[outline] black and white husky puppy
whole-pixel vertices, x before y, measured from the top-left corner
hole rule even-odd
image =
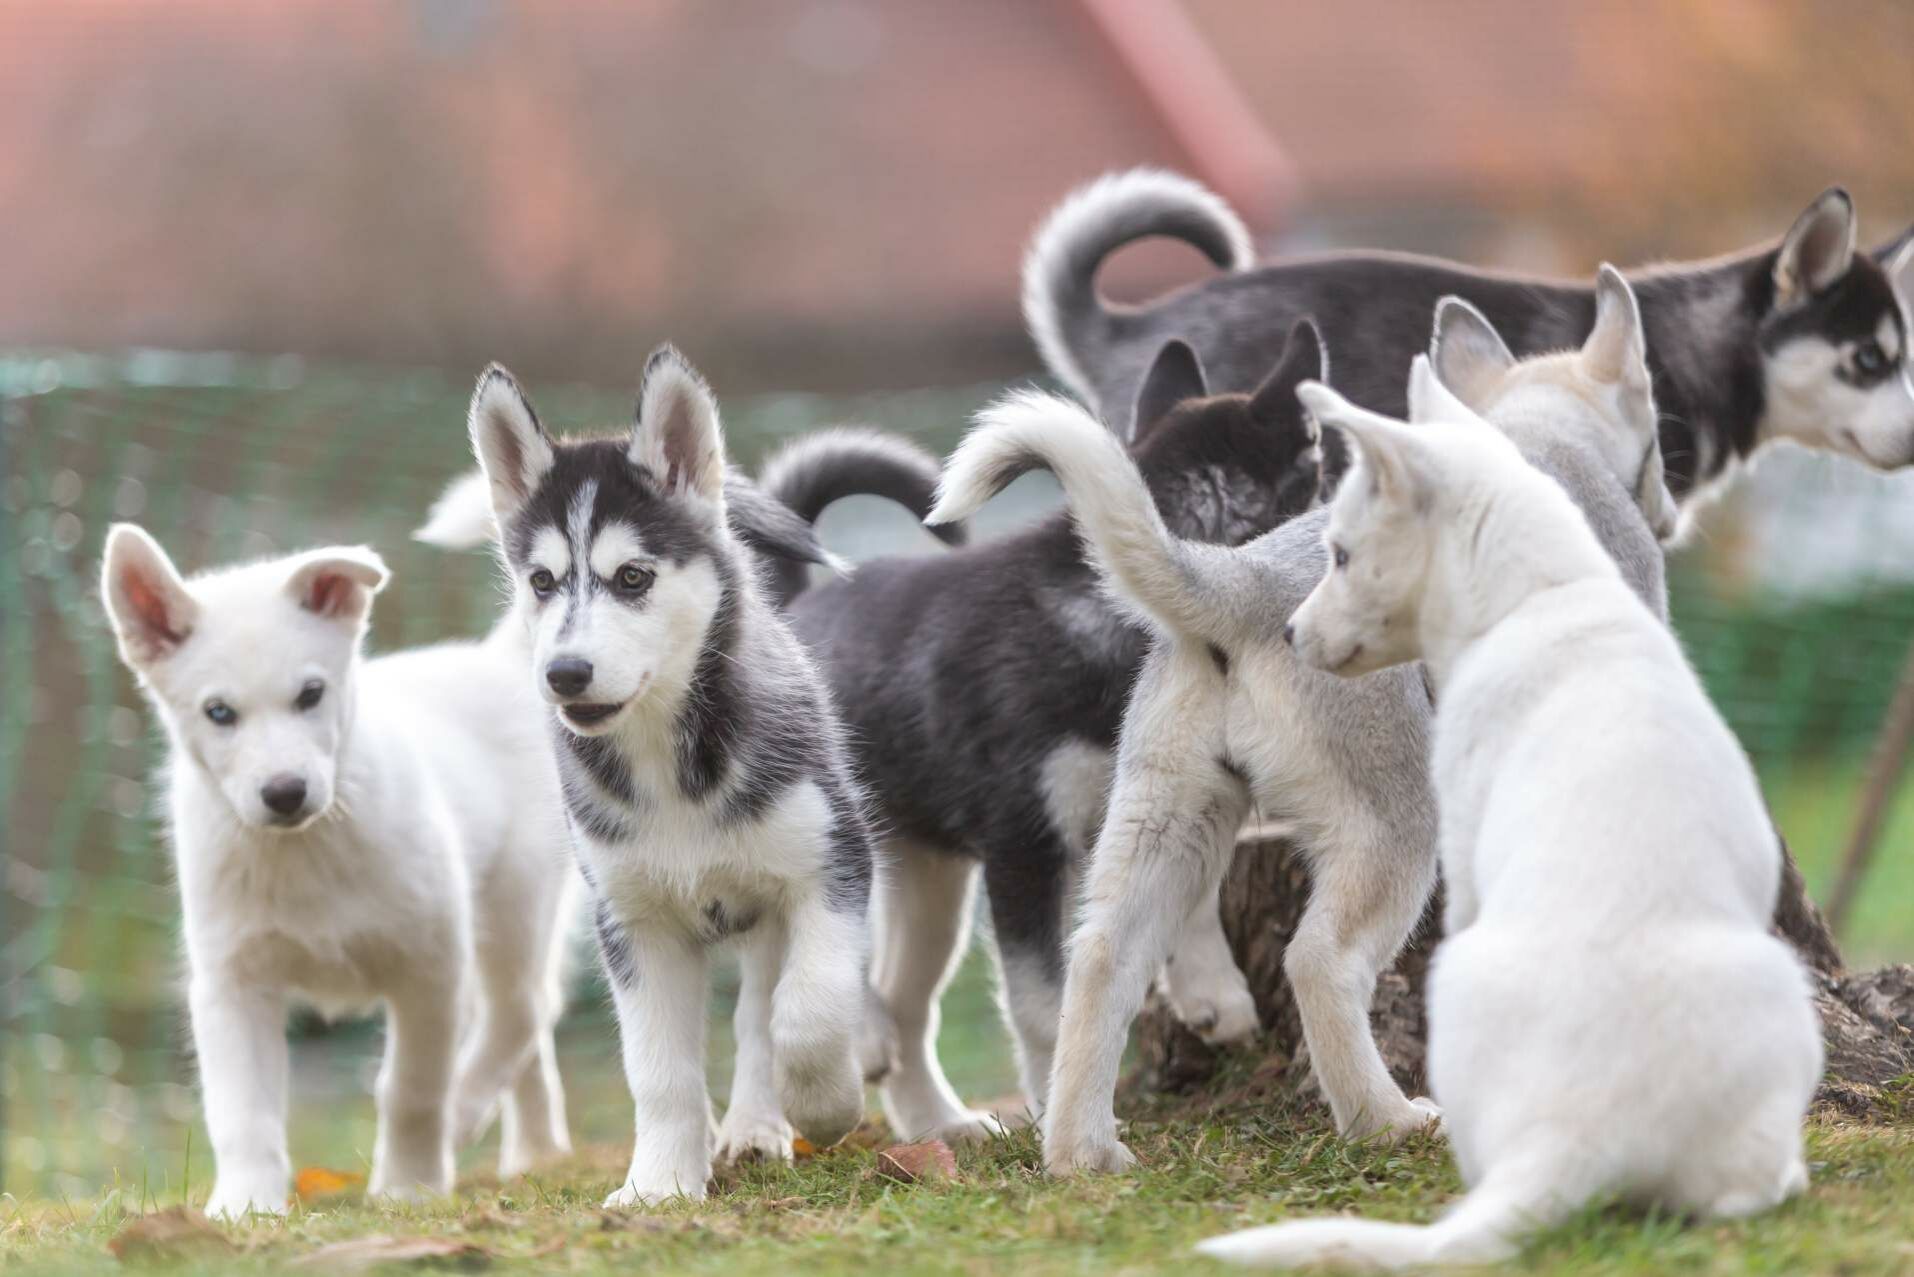
[[[1407,411],[1402,371],[1427,343],[1429,316],[1443,296],[1463,296],[1484,314],[1518,357],[1576,347],[1595,323],[1596,293],[1585,283],[1487,274],[1455,263],[1397,253],[1351,252],[1258,265],[1244,225],[1218,197],[1186,178],[1153,169],[1106,175],[1063,200],[1035,236],[1024,266],[1024,314],[1048,367],[1127,436],[1129,405],[1157,349],[1168,336],[1190,341],[1219,389],[1246,389],[1262,375],[1266,350],[1300,316],[1311,315],[1336,353],[1338,390],[1369,408],[1397,417]],[[1914,463],[1914,377],[1909,374],[1910,298],[1914,296],[1914,227],[1870,253],[1856,251],[1857,217],[1848,194],[1833,188],[1811,203],[1780,242],[1711,261],[1660,266],[1628,274],[1644,320],[1669,490],[1684,505],[1765,445],[1785,440],[1833,451],[1885,470]],[[1229,272],[1139,308],[1105,306],[1093,286],[1099,263],[1123,244],[1157,234],[1191,243]]]
[[[803,591],[789,605],[792,624],[823,667],[852,732],[861,779],[871,788],[887,833],[888,888],[876,908],[874,986],[886,1013],[870,1022],[894,1037],[866,1039],[866,1072],[882,1076],[886,1116],[902,1137],[976,1138],[997,1129],[991,1119],[962,1105],[936,1059],[937,1003],[968,929],[970,897],[981,869],[1024,1091],[1035,1112],[1043,1106],[1057,1034],[1072,883],[1102,821],[1123,707],[1144,658],[1149,636],[1106,598],[1065,511],[1024,530],[946,554],[867,561],[853,576]],[[1326,373],[1316,330],[1300,322],[1256,393],[1210,396],[1193,352],[1179,341],[1164,346],[1143,386],[1140,418],[1150,425],[1134,450],[1137,468],[1167,526],[1192,540],[1241,544],[1308,508],[1318,495],[1319,437],[1294,397],[1297,385]],[[1178,1017],[1215,1041],[1254,1033],[1256,1008],[1223,936],[1213,893],[1192,912],[1163,975]],[[909,462],[892,439],[825,434],[797,441],[762,473],[766,490],[802,515],[815,517],[826,496],[850,486],[841,475],[896,472]],[[938,474],[926,457],[921,488],[927,497]],[[897,498],[927,514],[928,502],[907,494]]]
[[[624,1063],[636,1110],[636,1142],[628,1176],[606,1204],[621,1206],[703,1196],[714,1158],[704,1064],[708,952],[718,941],[736,941],[742,966],[734,1088],[714,1150],[719,1158],[790,1157],[792,1126],[819,1146],[836,1142],[861,1119],[862,1091],[852,1043],[864,1005],[873,847],[839,723],[818,673],[757,579],[748,551],[727,522],[724,447],[716,402],[700,375],[671,347],[661,347],[648,361],[629,436],[558,441],[546,433],[512,376],[495,365],[480,377],[469,414],[472,442],[488,481],[514,608],[530,631],[534,682],[552,709],[563,790],[620,1024]]]

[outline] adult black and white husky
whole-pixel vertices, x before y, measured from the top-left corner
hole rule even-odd
[[[838,1141],[862,1116],[862,1088],[852,1045],[865,999],[873,847],[839,723],[817,671],[760,584],[748,552],[726,521],[724,446],[716,402],[705,383],[676,350],[663,346],[647,362],[632,431],[622,437],[558,441],[547,434],[512,376],[495,365],[480,377],[469,412],[472,442],[488,481],[514,607],[531,636],[533,680],[551,708],[564,794],[621,1028],[624,1064],[637,1115],[630,1171],[609,1206],[703,1197],[714,1157],[703,1059],[709,950],[720,941],[736,941],[742,966],[734,1089],[715,1143],[717,1157],[790,1157],[792,1126],[820,1146]]]
[[[1402,371],[1425,345],[1429,317],[1440,297],[1458,294],[1481,310],[1519,356],[1579,345],[1593,324],[1596,297],[1586,284],[1489,274],[1445,261],[1392,253],[1350,252],[1257,266],[1247,231],[1220,198],[1186,178],[1153,169],[1104,176],[1063,200],[1034,238],[1024,268],[1025,317],[1050,370],[1126,432],[1128,407],[1158,347],[1171,336],[1192,343],[1216,387],[1239,390],[1255,383],[1272,342],[1300,316],[1314,317],[1336,357],[1337,386],[1357,403],[1398,417],[1405,409]],[[1669,487],[1679,501],[1709,487],[1762,447],[1785,439],[1851,456],[1880,469],[1914,464],[1914,380],[1908,369],[1909,299],[1914,296],[1914,227],[1871,253],[1857,252],[1855,208],[1845,192],[1834,188],[1812,202],[1779,243],[1713,261],[1653,267],[1631,275],[1645,323]],[[1151,235],[1173,236],[1197,247],[1228,273],[1137,308],[1105,306],[1093,281],[1101,260],[1127,242]]]
[[[1072,880],[1101,823],[1122,709],[1149,636],[1105,597],[1065,511],[1027,529],[947,554],[868,561],[853,576],[808,589],[788,604],[793,625],[823,667],[851,729],[860,772],[882,810],[891,878],[878,910],[874,983],[896,1037],[867,1041],[867,1071],[882,1075],[886,1113],[899,1135],[971,1139],[997,1129],[990,1118],[962,1106],[936,1057],[937,1002],[969,925],[969,905],[980,863],[1024,1090],[1034,1112],[1042,1108],[1057,1031]],[[1317,495],[1320,456],[1315,430],[1295,400],[1295,387],[1326,372],[1315,329],[1302,322],[1254,394],[1209,396],[1195,357],[1183,343],[1167,343],[1142,386],[1140,414],[1149,427],[1135,448],[1136,466],[1166,525],[1188,539],[1239,544],[1307,508]],[[1223,937],[1213,894],[1196,906],[1163,976],[1172,1005],[1188,1024],[1216,1040],[1240,1039],[1256,1029],[1256,1009]],[[765,490],[810,517],[854,475],[906,474],[915,462],[927,498],[937,478],[936,463],[881,436],[826,434],[799,440],[765,468]],[[1027,397],[1000,411],[1043,416],[1048,400]],[[896,481],[883,485],[924,514],[928,508]]]
[[[560,969],[569,880],[557,774],[542,746],[542,708],[524,684],[519,636],[503,626],[482,643],[445,644],[364,659],[360,649],[374,597],[388,579],[382,560],[366,547],[335,547],[183,578],[157,543],[135,525],[115,525],[107,538],[101,590],[121,654],[154,705],[168,733],[167,800],[183,914],[190,1017],[216,1171],[208,1213],[283,1212],[291,1186],[286,1124],[290,1076],[284,1017],[300,1001],[332,1015],[383,1002],[389,1018],[370,1191],[400,1197],[451,1191],[456,1149],[478,1133],[504,1092],[500,1172],[511,1175],[570,1148],[552,1033],[561,1008]]]
[[[1112,1100],[1125,1036],[1151,976],[1192,907],[1213,897],[1250,806],[1289,822],[1310,859],[1311,897],[1284,958],[1316,1077],[1345,1135],[1412,1130],[1434,1119],[1432,1104],[1405,1096],[1383,1065],[1368,1022],[1375,980],[1408,937],[1435,883],[1434,809],[1426,766],[1430,702],[1420,670],[1400,666],[1361,680],[1341,680],[1301,665],[1280,637],[1290,614],[1324,574],[1320,511],[1292,520],[1239,548],[1192,543],[1169,533],[1121,444],[1077,404],[1053,398],[1044,410],[988,411],[950,460],[936,518],[966,515],[1034,457],[1057,473],[1100,576],[1156,637],[1125,711],[1109,808],[1090,864],[1080,919],[1071,937],[1062,1021],[1043,1125],[1045,1167],[1053,1173],[1125,1168],[1132,1156],[1117,1140]],[[1648,387],[1627,385],[1617,349],[1641,347],[1641,317],[1619,274],[1604,271],[1595,327],[1583,349],[1542,360],[1581,386],[1590,407],[1578,416],[1507,388],[1515,361],[1479,312],[1452,298],[1439,311],[1433,359],[1448,384],[1485,397],[1488,417],[1575,498],[1648,607],[1665,615],[1663,561],[1653,528],[1672,530],[1674,505],[1664,486]],[[1594,407],[1625,397],[1633,410],[1601,414]]]
[[[1684,1213],[1731,1218],[1767,1209],[1807,1185],[1800,1127],[1822,1069],[1822,1043],[1803,968],[1788,946],[1769,933],[1781,861],[1752,767],[1663,623],[1632,592],[1563,490],[1526,464],[1510,441],[1453,398],[1436,403],[1413,428],[1354,407],[1322,386],[1303,387],[1314,412],[1353,440],[1360,460],[1329,512],[1324,541],[1337,564],[1293,616],[1292,643],[1303,662],[1347,677],[1421,659],[1439,695],[1431,766],[1440,809],[1446,931],[1428,981],[1430,1078],[1468,1194],[1432,1226],[1337,1218],[1303,1220],[1212,1239],[1199,1248],[1218,1258],[1273,1267],[1328,1262],[1367,1268],[1492,1261],[1513,1255],[1521,1236],[1606,1195]],[[1582,408],[1582,385],[1535,377],[1525,393]]]

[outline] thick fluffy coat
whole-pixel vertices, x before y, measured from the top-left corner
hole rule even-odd
[[[840,727],[820,678],[757,579],[756,566],[728,522],[724,447],[715,399],[692,367],[667,346],[650,357],[629,436],[561,442],[548,435],[510,374],[494,366],[478,381],[469,428],[489,486],[515,613],[532,647],[525,675],[550,704],[552,743],[618,1018],[637,1126],[630,1170],[607,1204],[620,1206],[704,1195],[714,1156],[703,1063],[708,961],[712,945],[735,940],[742,960],[734,1086],[716,1141],[717,1156],[790,1158],[792,1125],[819,1146],[835,1142],[861,1118],[863,1092],[853,1058],[853,1034],[864,1006],[872,846]]]
[[[509,1175],[569,1147],[553,1048],[568,875],[556,772],[541,745],[541,710],[524,682],[514,633],[361,661],[360,646],[373,596],[388,576],[376,554],[362,548],[335,548],[183,579],[157,544],[136,526],[116,525],[107,539],[102,591],[123,655],[166,726],[168,805],[183,909],[191,1020],[217,1174],[208,1213],[283,1212],[291,1185],[286,1135],[289,1060],[283,1025],[289,1003],[300,1000],[333,1014],[383,1002],[388,1014],[387,1054],[377,1087],[380,1118],[370,1190],[398,1196],[451,1190],[455,1149],[477,1134],[504,1091],[507,1109],[500,1170]]]
[[[1147,647],[1148,634],[1105,597],[1065,511],[1014,534],[942,555],[869,561],[849,578],[814,587],[790,603],[791,622],[823,667],[851,728],[860,771],[882,813],[893,875],[879,911],[874,978],[884,1016],[867,1048],[869,1072],[882,1075],[886,1114],[903,1137],[974,1137],[995,1129],[993,1121],[958,1102],[935,1056],[936,1003],[966,934],[979,863],[1027,1101],[1042,1111],[1062,1001],[1063,951],[1075,879],[1101,824],[1121,712]],[[1209,396],[1194,355],[1179,342],[1165,347],[1145,384],[1143,412],[1151,426],[1134,451],[1141,479],[1169,527],[1189,539],[1239,544],[1307,508],[1315,500],[1320,467],[1316,436],[1293,396],[1302,379],[1324,376],[1324,357],[1313,329],[1299,324],[1255,395]],[[1228,950],[1213,897],[1195,906],[1163,976],[1171,1002],[1183,1020],[1214,1040],[1240,1039],[1256,1029],[1255,1006]],[[767,490],[812,515],[826,476],[904,463],[894,443],[862,457],[845,435],[798,442],[764,472]],[[1048,400],[1025,400],[1033,418],[1046,416]],[[887,488],[913,505],[917,494],[894,481]],[[924,497],[936,481],[935,463],[925,463]]]
[[[1024,270],[1024,313],[1049,368],[1120,427],[1155,352],[1168,337],[1190,341],[1220,389],[1248,389],[1262,374],[1268,349],[1298,317],[1312,316],[1337,358],[1337,386],[1357,403],[1399,416],[1405,409],[1402,370],[1425,345],[1428,317],[1441,296],[1463,296],[1485,314],[1518,354],[1526,356],[1580,344],[1593,324],[1597,299],[1586,284],[1498,275],[1408,254],[1348,252],[1258,266],[1241,222],[1216,196],[1190,180],[1153,169],[1105,176],[1064,200],[1034,238]],[[1908,356],[1910,298],[1914,296],[1914,228],[1870,253],[1856,251],[1856,215],[1850,198],[1837,188],[1815,199],[1778,243],[1713,261],[1651,267],[1630,275],[1643,314],[1670,489],[1684,503],[1767,444],[1785,440],[1832,450],[1884,469],[1914,463],[1914,383]],[[1093,279],[1101,260],[1127,242],[1150,235],[1173,236],[1199,248],[1229,272],[1137,308],[1105,305]]]
[[[1122,447],[1075,405],[1056,400],[1042,421],[1025,412],[990,414],[951,459],[937,516],[966,514],[995,489],[1014,460],[1035,456],[1057,472],[1100,575],[1157,636],[1126,710],[1109,810],[1093,855],[1081,917],[1070,944],[1062,1023],[1043,1128],[1046,1167],[1054,1173],[1125,1168],[1132,1157],[1117,1140],[1112,1098],[1127,1028],[1181,918],[1217,888],[1243,817],[1252,806],[1291,825],[1310,859],[1313,894],[1284,958],[1315,1072],[1341,1132],[1358,1135],[1415,1128],[1432,1120],[1433,1106],[1405,1096],[1385,1070],[1367,1016],[1376,978],[1406,940],[1435,882],[1434,812],[1426,768],[1430,700],[1420,670],[1401,666],[1362,680],[1342,681],[1301,665],[1279,637],[1291,614],[1323,575],[1322,514],[1300,517],[1237,549],[1191,543],[1169,535]],[[1578,417],[1539,414],[1526,396],[1492,406],[1491,418],[1589,510],[1634,587],[1658,612],[1665,607],[1661,555],[1642,510],[1664,525],[1673,510],[1652,453],[1654,420],[1645,396],[1629,430],[1618,430],[1592,406],[1625,393],[1593,353],[1626,335],[1639,342],[1639,316],[1616,275],[1586,350],[1536,362],[1579,387],[1592,405]],[[1493,393],[1512,360],[1478,312],[1452,300],[1438,316],[1437,360],[1455,377]]]
[[[1294,615],[1293,643],[1307,664],[1351,676],[1420,657],[1438,692],[1432,771],[1439,807],[1446,932],[1429,976],[1430,1078],[1469,1195],[1430,1227],[1339,1219],[1305,1220],[1214,1239],[1199,1248],[1219,1258],[1274,1266],[1330,1261],[1370,1267],[1482,1262],[1511,1256],[1522,1232],[1563,1218],[1593,1198],[1611,1196],[1685,1213],[1735,1217],[1770,1207],[1806,1185],[1800,1126],[1821,1070],[1822,1046],[1805,976],[1792,951],[1768,932],[1781,858],[1751,767],[1665,626],[1632,592],[1563,490],[1527,465],[1509,441],[1453,400],[1412,429],[1354,408],[1323,387],[1304,389],[1314,411],[1354,439],[1360,460],[1331,509],[1325,537],[1338,565]]]

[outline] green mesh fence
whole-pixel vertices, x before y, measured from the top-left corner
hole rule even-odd
[[[443,482],[469,464],[462,421],[470,382],[433,373],[307,367],[297,360],[147,354],[113,358],[27,355],[0,358],[0,621],[0,801],[7,847],[0,913],[6,1189],[83,1198],[110,1187],[154,1193],[210,1184],[179,994],[175,901],[152,777],[160,755],[157,729],[115,654],[97,599],[98,554],[106,526],[116,518],[143,522],[186,570],[328,542],[370,542],[388,558],[396,578],[375,609],[373,650],[480,633],[493,618],[498,592],[484,555],[446,555],[407,539]],[[1832,595],[1784,603],[1719,571],[1720,544],[1707,542],[1677,561],[1675,609],[1684,640],[1758,764],[1778,817],[1815,882],[1825,881],[1849,826],[1864,759],[1914,631],[1914,586],[1861,578]],[[376,1059],[376,1029],[295,1023],[294,1158],[301,1163],[357,1166],[372,1143],[365,1084]],[[942,453],[992,386],[845,399],[798,396],[725,400],[727,431],[738,460],[752,465],[774,440],[826,423],[859,419],[907,433]],[[611,1027],[583,962],[580,997],[561,1038],[574,1127],[585,1139],[629,1137]],[[1861,898],[1850,939],[1858,955],[1914,957],[1913,811],[1903,797],[1891,814],[1879,863]],[[983,974],[973,960],[947,1005],[944,1044],[955,1082],[973,1095],[1005,1091],[1012,1075]],[[628,392],[539,385],[534,394],[547,421],[570,427],[627,421]],[[899,515],[827,516],[826,539],[855,556],[916,535]]]

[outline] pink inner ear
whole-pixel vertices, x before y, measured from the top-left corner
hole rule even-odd
[[[170,613],[166,594],[136,569],[129,568],[123,571],[121,577],[121,590],[143,629],[154,643],[174,647],[183,642],[186,636],[185,632],[176,626]]]
[[[334,572],[322,572],[314,576],[309,584],[304,605],[307,609],[324,616],[332,617],[341,615],[346,611],[351,600],[354,583],[345,575]]]

